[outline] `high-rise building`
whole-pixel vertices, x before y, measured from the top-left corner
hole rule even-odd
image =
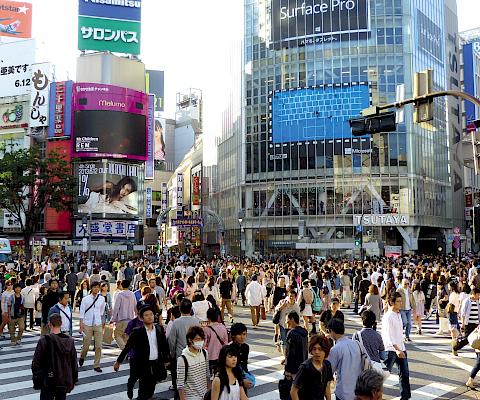
[[[245,18],[243,80],[244,129],[242,151],[244,169],[241,202],[244,214],[242,224],[246,254],[299,253],[324,255],[359,254],[360,250],[355,244],[355,238],[361,230],[366,254],[375,255],[398,251],[423,253],[450,250],[449,234],[454,227],[464,229],[463,166],[454,158],[455,145],[460,142],[463,129],[460,101],[454,98],[434,100],[434,120],[420,125],[414,123],[412,106],[408,106],[400,113],[396,131],[357,138],[351,135],[347,119],[358,116],[363,108],[395,102],[397,92],[408,98],[413,96],[413,73],[429,68],[434,68],[434,90],[459,89],[460,71],[456,8],[455,0],[410,0],[360,0],[338,1],[245,0]]]

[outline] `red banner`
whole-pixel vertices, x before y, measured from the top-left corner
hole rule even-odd
[[[200,176],[193,176],[193,180],[192,187],[193,185],[192,192],[192,205],[197,206],[201,205],[200,204]]]

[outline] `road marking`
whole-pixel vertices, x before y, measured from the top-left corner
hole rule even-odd
[[[430,400],[435,399],[445,394],[456,390],[456,387],[439,383],[432,383],[412,391],[411,395],[412,395],[410,400]],[[392,400],[400,400],[400,397],[397,397]]]

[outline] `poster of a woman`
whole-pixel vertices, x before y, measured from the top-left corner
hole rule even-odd
[[[165,132],[165,121],[163,121],[163,126],[161,120],[155,118],[154,137],[155,154],[154,159],[157,161],[165,161],[165,142],[164,138]]]

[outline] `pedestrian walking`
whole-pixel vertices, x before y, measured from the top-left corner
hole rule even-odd
[[[331,344],[329,339],[322,335],[312,335],[308,345],[308,350],[311,356],[301,364],[293,382],[290,393],[292,400],[318,400],[331,399],[331,384],[333,380],[333,371],[331,363],[328,359],[331,349]]]
[[[257,275],[253,275],[252,280],[247,286],[245,291],[245,295],[247,300],[247,304],[249,305],[251,314],[251,318],[254,329],[259,325],[260,317],[260,307],[263,303],[267,295],[266,287],[257,282]]]
[[[465,299],[462,303],[460,314],[461,320],[461,334],[457,337],[457,341],[452,350],[457,352],[467,344],[468,344],[468,336],[476,329],[479,324],[479,309],[480,293],[480,289],[474,288],[471,292],[469,297]]]
[[[34,352],[31,369],[33,378],[34,389],[40,390],[40,400],[65,400],[67,393],[71,392],[78,380],[78,375],[77,358],[74,340],[69,336],[61,332],[62,322],[62,317],[58,314],[51,314],[48,318],[48,322],[50,333],[40,337]]]
[[[409,371],[407,354],[403,338],[403,322],[400,314],[403,306],[402,294],[398,292],[394,292],[389,299],[389,309],[384,315],[382,321],[382,337],[385,348],[388,354],[385,364],[390,373],[395,363],[397,365],[400,383],[400,400],[407,400],[411,398],[411,393],[409,377]]]
[[[34,327],[34,319],[35,307],[36,301],[39,295],[38,288],[33,284],[33,280],[30,278],[25,279],[25,287],[21,290],[21,294],[24,298],[25,320],[25,330],[27,330],[27,325],[32,331]],[[27,324],[27,315],[29,318],[29,323]]]
[[[336,384],[335,395],[337,400],[350,400],[354,399],[355,382],[363,369],[362,351],[358,343],[345,336],[345,330],[344,323],[338,319],[332,318],[327,326],[329,335],[335,342],[328,356],[328,360],[331,364],[333,373],[336,373]]]
[[[162,326],[154,324],[154,311],[151,307],[147,306],[139,310],[139,317],[143,322],[143,326],[134,329],[128,339],[124,348],[118,357],[114,365],[114,370],[117,371],[129,352],[133,350],[133,363],[135,364],[139,379],[139,385],[138,400],[148,400],[152,398],[155,391],[156,383],[165,380],[167,376],[166,366],[168,366],[169,354],[165,333]],[[133,399],[133,387],[129,386],[127,392],[128,399]]]
[[[402,321],[405,332],[405,341],[411,342],[410,336],[412,325],[412,311],[415,312],[415,308],[416,304],[414,299],[413,294],[410,288],[410,283],[408,279],[402,279],[402,286],[397,289],[397,292],[400,293],[402,301],[402,308],[400,311]]]
[[[221,318],[224,322],[224,311],[226,306],[230,318],[230,322],[233,323],[233,305],[232,307],[233,290],[234,290],[232,282],[227,277],[227,273],[223,272],[221,276],[222,280],[219,286],[219,290],[221,298],[220,308],[221,312]]]
[[[58,303],[50,309],[48,317],[49,317],[53,314],[58,314],[62,317],[61,333],[71,336],[73,335],[73,315],[72,310],[69,304],[70,296],[68,292],[61,292],[58,296]]]
[[[103,335],[102,319],[105,311],[105,299],[99,294],[100,290],[100,282],[94,282],[91,286],[91,293],[84,298],[80,306],[80,331],[83,335],[83,345],[78,365],[83,366],[85,358],[91,343],[92,337],[94,338],[95,352],[95,357],[93,367],[94,371],[101,373],[100,363],[102,351]]]
[[[11,310],[10,319],[8,323],[8,328],[11,342],[13,346],[17,345],[21,345],[21,341],[25,327],[25,317],[24,298],[21,294],[21,286],[18,282],[13,285],[13,293]],[[16,334],[16,330],[18,327],[18,334]]]
[[[205,343],[205,334],[202,326],[193,326],[188,329],[186,336],[187,346],[183,349],[181,354],[177,361],[177,386],[180,400],[203,400],[206,393],[211,387],[210,374],[207,351],[203,348]]]
[[[115,324],[114,333],[114,337],[117,344],[122,351],[125,347],[126,341],[124,336],[126,327],[131,320],[135,318],[137,301],[133,292],[129,289],[130,285],[130,281],[124,279],[121,283],[121,290],[115,297],[115,302],[113,308],[111,319],[110,321]]]
[[[75,299],[75,295],[79,281],[78,276],[74,271],[73,267],[69,267],[69,273],[65,276],[66,284],[67,288],[66,289],[69,294],[69,296],[71,303],[72,308],[73,308]]]
[[[238,270],[238,275],[235,282],[236,284],[239,295],[240,298],[241,296],[242,301],[242,305],[245,306],[246,302],[245,289],[246,291],[247,283],[246,278],[242,271],[243,270]]]
[[[286,317],[286,322],[288,329],[285,350],[285,367],[284,374],[285,378],[292,381],[297,373],[300,366],[308,357],[308,332],[304,327],[300,326],[300,317],[298,313],[292,310]]]
[[[218,371],[212,382],[211,396],[211,400],[248,400],[243,386],[242,373],[238,360],[238,354],[234,347],[230,345],[226,345],[220,350],[218,362]]]
[[[208,350],[210,372],[213,377],[217,370],[218,359],[221,348],[228,343],[228,333],[224,324],[218,322],[219,318],[219,312],[214,308],[210,308],[207,313],[208,324],[204,327],[205,335],[205,349]]]
[[[424,316],[425,312],[425,295],[421,288],[421,284],[418,282],[416,282],[413,287],[413,299],[415,303],[415,311],[413,314],[413,319],[417,327],[417,334],[422,335],[422,320]]]

